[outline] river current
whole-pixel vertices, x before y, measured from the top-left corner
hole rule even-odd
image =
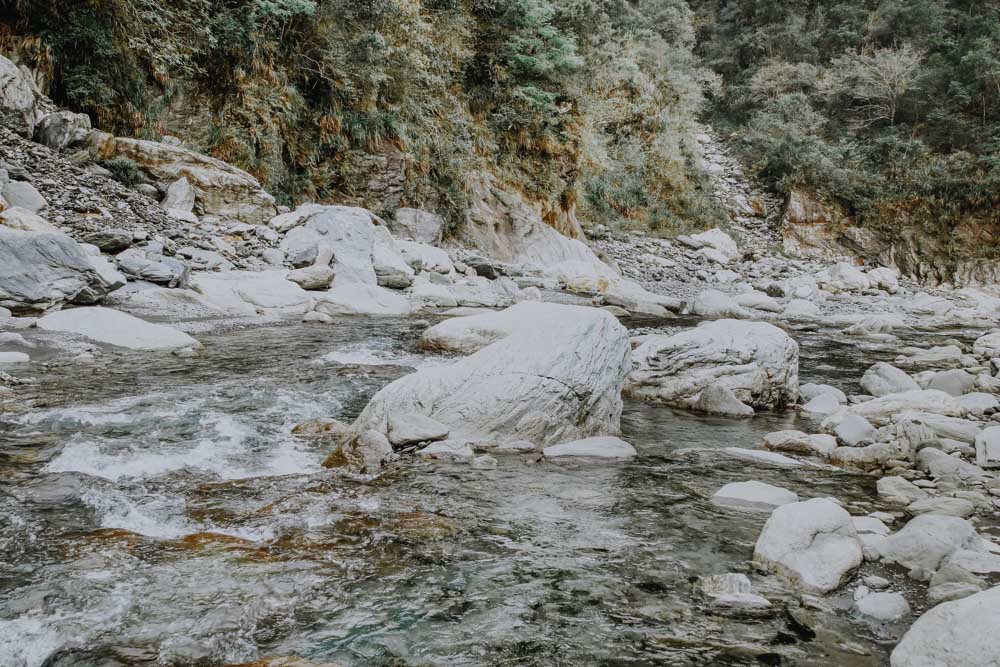
[[[165,354],[106,352],[91,363],[60,360],[29,366],[36,383],[17,389],[25,403],[0,414],[0,665],[12,667],[106,667],[160,665],[237,665],[279,655],[344,665],[883,665],[904,627],[875,625],[853,615],[849,590],[805,603],[779,580],[754,572],[748,563],[765,516],[715,508],[708,499],[727,482],[756,479],[784,486],[803,497],[834,496],[856,515],[878,510],[872,478],[822,466],[777,468],[732,457],[725,447],[756,447],[764,433],[786,428],[809,428],[792,413],[759,415],[749,421],[711,418],[627,400],[621,429],[640,454],[631,462],[546,462],[537,455],[501,456],[495,469],[408,457],[373,480],[323,469],[324,444],[291,435],[293,425],[322,416],[350,421],[381,386],[419,367],[452,361],[420,353],[414,344],[428,321],[345,318],[333,325],[277,325],[200,335],[205,353],[190,360]],[[887,353],[814,333],[801,333],[801,381],[829,382],[851,393],[863,369]],[[699,576],[743,571],[773,607],[765,612],[734,612],[714,607],[697,589]],[[921,610],[922,599],[902,573],[866,563],[859,575],[885,575]]]

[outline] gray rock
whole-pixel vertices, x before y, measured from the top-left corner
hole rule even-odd
[[[862,614],[879,621],[886,622],[897,621],[910,614],[910,607],[904,596],[899,593],[889,592],[869,593],[862,597],[855,603],[857,610]]]
[[[921,388],[907,373],[885,362],[877,362],[865,372],[860,382],[861,386],[868,394],[878,397],[896,393],[917,390]]]
[[[83,248],[69,237],[61,234],[15,231],[0,227],[0,305],[17,314],[41,313],[68,303],[92,303],[106,294],[107,290]]]
[[[126,230],[112,229],[106,229],[89,233],[84,236],[84,241],[98,247],[102,252],[111,253],[117,253],[126,249],[132,245],[133,240],[132,233]]]
[[[47,207],[47,202],[32,184],[25,181],[11,181],[3,186],[2,195],[11,207],[18,207],[36,213]]]
[[[786,489],[754,480],[742,482],[736,482],[727,484],[713,494],[711,501],[715,505],[722,507],[769,513],[777,507],[798,501],[798,495]]]
[[[196,197],[196,192],[186,177],[181,177],[172,183],[168,187],[164,198],[160,205],[165,209],[192,212],[194,208]]]
[[[388,418],[388,440],[395,446],[400,447],[416,443],[443,440],[447,438],[450,431],[449,427],[431,418],[418,413],[394,413]]]
[[[58,111],[44,116],[37,125],[35,131],[35,140],[57,151],[61,151],[84,140],[92,129],[90,119],[86,114],[76,113],[69,111]]]
[[[936,373],[928,385],[927,389],[936,389],[957,397],[962,395],[972,390],[976,383],[976,377],[964,370],[960,369],[951,369]]]
[[[957,517],[925,514],[914,518],[899,531],[887,538],[882,552],[884,561],[888,563],[896,563],[911,570],[911,576],[917,579],[926,580],[938,569],[947,558],[960,549],[982,551],[987,548],[975,529],[965,520]]]
[[[410,208],[400,208],[388,222],[389,228],[395,237],[433,245],[439,244],[442,239],[444,225],[441,216],[422,210]]]
[[[131,248],[115,256],[115,260],[121,272],[134,279],[144,280],[173,287],[183,286],[187,282],[190,272],[188,265],[181,260],[165,257],[160,254],[150,253],[140,248]]]
[[[751,417],[755,414],[753,409],[740,401],[728,387],[717,384],[713,384],[703,390],[700,394],[695,406],[696,410],[714,415],[733,417]]]

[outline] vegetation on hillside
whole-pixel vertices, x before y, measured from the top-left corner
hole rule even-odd
[[[840,201],[866,225],[891,239],[901,228],[918,229],[928,241],[945,241],[956,254],[1000,256],[1000,3],[969,0],[693,0],[699,27],[699,55],[725,78],[716,106],[717,122],[734,130],[745,158],[768,183],[780,191],[805,186]]]
[[[694,59],[693,15],[684,0],[176,0],[0,0],[6,34],[38,37],[39,64],[51,69],[55,100],[91,115],[97,126],[119,134],[158,138],[165,133],[178,134],[189,144],[249,170],[288,203],[304,199],[353,200],[375,207],[411,205],[432,207],[458,223],[466,205],[466,177],[473,169],[489,169],[536,201],[579,205],[584,220],[647,225],[667,231],[684,225],[701,226],[719,221],[699,175],[694,123],[716,79]],[[402,164],[402,193],[392,198],[370,184],[374,174],[391,163]]]

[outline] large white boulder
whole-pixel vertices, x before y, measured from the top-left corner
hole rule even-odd
[[[862,563],[862,545],[849,513],[834,502],[823,498],[815,499],[784,505],[775,509],[763,528],[755,547],[753,560],[756,565],[777,573],[808,592],[827,593],[841,587],[848,575]]]
[[[352,426],[356,432],[371,429],[387,432],[390,415],[400,412],[423,414],[450,428],[449,440],[500,444],[522,440],[548,445],[596,435],[613,434],[619,430],[622,405],[620,393],[628,367],[629,349],[627,332],[610,313],[600,309],[526,301],[495,315],[466,317],[465,327],[496,330],[483,338],[495,340],[468,357],[448,366],[426,368],[393,382],[377,393]]]
[[[747,318],[751,316],[746,309],[739,305],[729,296],[717,290],[707,289],[698,294],[692,302],[690,308],[690,313],[704,317],[727,318]]]
[[[816,274],[817,282],[826,290],[834,293],[866,290],[871,287],[871,281],[860,269],[853,265],[845,262],[840,262]]]
[[[794,405],[798,397],[798,344],[782,330],[767,323],[730,320],[715,320],[670,336],[650,335],[633,353],[633,368],[625,391],[631,396],[689,408],[695,406],[701,392],[710,385],[718,384],[729,388],[740,401],[754,408],[772,408]]]
[[[355,282],[377,284],[377,277],[371,261],[376,234],[372,213],[363,208],[343,206],[322,206],[310,205],[305,207],[299,223],[288,231],[279,246],[292,266],[299,267],[313,265],[324,249],[332,250],[334,257],[333,267],[336,283]]]
[[[135,350],[179,349],[199,344],[194,338],[172,327],[148,322],[116,310],[100,307],[88,307],[58,311],[44,316],[37,321],[38,328],[49,331],[54,331],[79,335],[98,342]]]
[[[973,354],[977,356],[989,359],[991,358],[1000,357],[1000,331],[980,336],[973,344]]]
[[[943,603],[934,607],[921,616],[906,633],[893,651],[889,660],[892,667],[1000,667],[1000,595],[1000,585],[987,590],[963,599]]]
[[[394,245],[396,250],[414,271],[427,271],[445,274],[452,272],[453,264],[447,252],[439,248],[426,244],[413,241],[396,240]]]
[[[885,362],[877,362],[867,370],[860,380],[860,385],[868,394],[877,397],[898,393],[919,390],[920,388],[916,381],[905,372]]]
[[[739,258],[741,254],[735,241],[728,234],[717,228],[691,236],[691,240],[701,246],[697,252],[707,259],[722,264],[727,264]]]

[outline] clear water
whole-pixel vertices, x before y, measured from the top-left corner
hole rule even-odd
[[[726,456],[725,446],[755,447],[767,431],[800,426],[793,415],[761,415],[745,421],[704,418],[644,403],[627,403],[622,430],[640,453],[632,463],[549,463],[527,455],[502,457],[496,470],[480,470],[463,463],[406,461],[375,481],[325,470],[323,445],[291,436],[293,425],[319,416],[351,420],[378,388],[417,367],[451,361],[422,355],[413,344],[427,322],[346,318],[332,326],[287,325],[203,335],[205,355],[189,360],[161,354],[105,353],[93,364],[59,363],[31,368],[39,384],[19,390],[30,406],[0,414],[0,666],[237,665],[270,656],[295,656],[343,665],[882,665],[903,627],[873,626],[852,616],[848,591],[825,601],[826,610],[802,608],[794,592],[749,568],[749,560],[764,516],[717,510],[707,499],[724,483],[752,478],[779,484],[805,497],[835,495],[856,514],[875,510],[872,479],[823,468],[775,469]],[[803,379],[848,386],[880,352],[803,334]],[[774,606],[767,614],[735,615],[717,611],[695,591],[698,576],[744,571]],[[864,573],[878,572],[907,587],[902,573],[866,567]]]

